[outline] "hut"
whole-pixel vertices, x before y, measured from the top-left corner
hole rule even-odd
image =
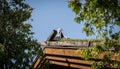
[[[34,62],[32,66],[33,69],[42,68],[43,65],[47,62],[51,63],[49,65],[49,69],[91,69],[91,65],[93,64],[92,62],[88,62],[86,61],[78,55],[76,54],[76,50],[80,48],[82,49],[87,48],[91,48],[91,47],[99,42],[100,44],[100,41],[86,41],[88,40],[84,41],[61,41],[58,39],[56,39],[57,31],[55,30],[53,30],[50,35],[47,39],[48,40],[38,43],[42,46],[44,55],[41,57],[42,56],[37,56],[37,57]],[[101,59],[97,59],[91,58],[91,60],[97,61],[101,61]],[[60,39],[64,39],[64,36],[62,32],[61,31],[61,36],[62,38]],[[101,58],[102,58],[104,54],[101,54]],[[120,58],[120,57],[118,58],[119,60]]]

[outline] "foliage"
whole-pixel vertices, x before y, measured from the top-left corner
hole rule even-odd
[[[83,30],[88,36],[91,35],[98,34],[97,38],[98,37],[100,38],[104,41],[103,42],[102,44],[98,44],[92,47],[94,48],[90,49],[87,49],[87,52],[86,50],[85,48],[84,53],[83,50],[80,50],[78,51],[83,53],[81,53],[79,54],[83,56],[83,58],[87,58],[88,60],[88,57],[91,58],[91,56],[87,55],[89,56],[84,55],[86,54],[85,52],[92,55],[92,57],[96,58],[98,56],[100,56],[98,54],[104,53],[106,50],[107,52],[102,59],[103,60],[99,62],[95,62],[92,67],[94,69],[102,69],[107,67],[108,68],[112,67],[119,68],[119,64],[120,64],[119,62],[110,62],[112,61],[112,57],[113,53],[118,54],[120,54],[120,24],[120,0],[69,0],[68,3],[68,7],[72,9],[73,13],[74,11],[76,15],[74,19],[77,23],[83,23],[84,25]],[[117,26],[117,30],[115,33],[116,28]],[[115,54],[114,56],[116,56]]]
[[[118,2],[118,0],[113,0],[115,1],[111,0],[84,0],[84,3],[83,0],[82,1],[76,0],[71,0],[68,2],[68,6],[73,10],[73,13],[74,11],[76,15],[74,20],[79,23],[80,23],[81,20],[84,24],[83,32],[84,31],[85,31],[87,35],[91,35],[96,33],[97,32],[102,35],[104,35],[104,36],[112,33],[114,31],[112,31],[115,25],[120,26],[120,15],[119,17],[120,11],[119,13],[120,9],[120,6]],[[79,10],[79,14],[78,12]],[[97,30],[94,30],[95,29]],[[110,30],[107,30],[108,29]]]
[[[0,0],[0,69],[24,69],[29,68],[32,62],[33,62],[33,58],[34,58],[36,54],[41,53],[42,53],[41,50],[40,46],[38,45],[37,41],[32,38],[33,32],[32,33],[31,28],[32,26],[28,23],[26,23],[26,19],[27,21],[30,17],[33,9],[27,4],[26,5],[25,0]]]

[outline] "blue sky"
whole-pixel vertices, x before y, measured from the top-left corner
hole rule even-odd
[[[68,8],[68,5],[67,0],[27,0],[27,2],[30,6],[34,8],[31,18],[34,20],[32,21],[29,20],[29,21],[32,25],[33,26],[32,31],[35,32],[34,37],[36,39],[39,41],[45,41],[50,34],[53,29],[55,29],[62,28],[63,30],[63,34],[68,37],[76,39],[83,39],[94,38],[94,36],[88,37],[85,35],[86,34],[82,32],[82,28],[83,26],[82,24],[78,24],[75,22],[74,21],[75,14],[74,14],[70,8]]]

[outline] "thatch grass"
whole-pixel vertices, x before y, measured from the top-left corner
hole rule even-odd
[[[98,42],[103,41],[99,39],[76,39],[66,38],[62,38],[64,39],[56,40],[57,41],[76,41],[81,42],[85,41]]]

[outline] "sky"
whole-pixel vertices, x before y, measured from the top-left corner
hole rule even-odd
[[[77,39],[90,39],[95,38],[94,36],[88,37],[87,37],[85,33],[82,32],[82,29],[83,25],[81,24],[76,23],[74,20],[75,15],[69,7],[68,9],[68,4],[67,0],[27,0],[27,2],[25,3],[27,3],[33,8],[35,9],[33,10],[31,18],[33,19],[33,21],[29,20],[30,24],[33,26],[32,29],[32,30],[35,34],[34,33],[34,38],[38,40],[39,41],[46,41],[48,37],[54,28],[56,31],[58,28],[62,28],[64,36],[66,36],[70,38]]]

